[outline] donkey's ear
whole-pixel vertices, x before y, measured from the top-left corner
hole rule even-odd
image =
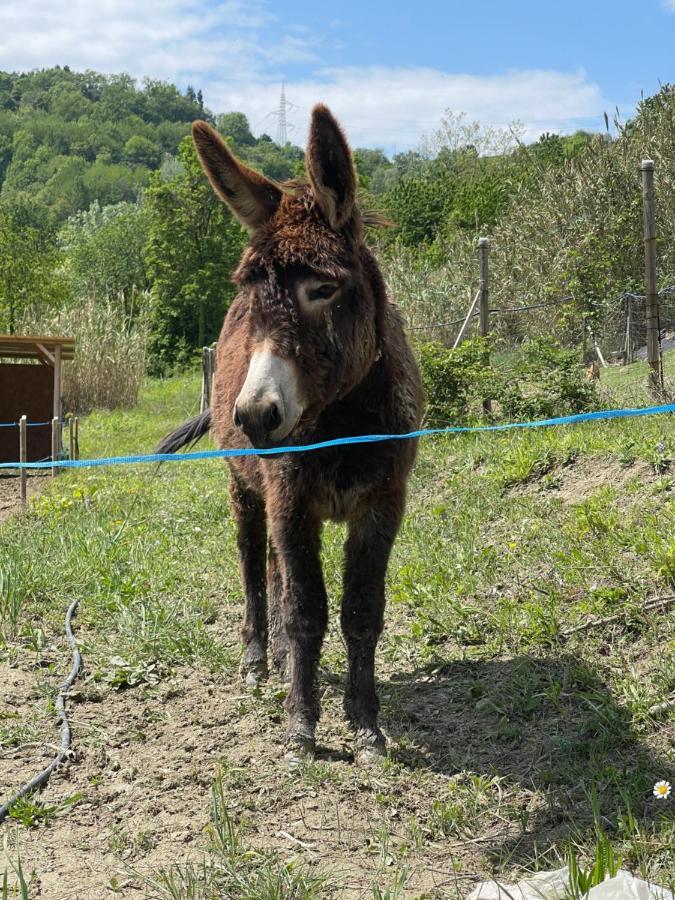
[[[192,126],[192,133],[198,156],[203,169],[216,193],[230,208],[239,221],[251,231],[254,231],[270,219],[278,208],[282,194],[281,189],[272,181],[241,163],[235,158],[222,138],[210,125],[202,121],[195,121]]]
[[[351,152],[342,130],[328,108],[321,103],[313,108],[306,158],[307,168],[315,199],[334,230],[340,230],[349,219],[353,211],[356,195],[356,179]]]

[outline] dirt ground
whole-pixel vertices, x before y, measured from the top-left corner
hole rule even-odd
[[[14,475],[0,474],[0,522],[5,520],[15,513],[20,510],[20,488],[18,476]],[[41,487],[50,476],[41,473],[37,474],[30,473],[28,478],[27,485],[28,497],[38,492]]]
[[[534,848],[559,838],[567,827],[546,799],[556,780],[551,761],[558,741],[577,732],[581,712],[572,706],[562,718],[554,707],[546,711],[518,736],[499,736],[499,717],[475,698],[488,696],[514,677],[532,679],[569,670],[578,660],[564,656],[552,659],[527,658],[456,662],[438,673],[401,672],[384,675],[380,683],[384,726],[391,741],[391,762],[383,768],[355,766],[341,711],[342,679],[324,670],[318,761],[294,774],[283,760],[283,718],[274,683],[254,697],[244,691],[239,681],[184,668],[159,684],[121,690],[98,686],[86,668],[68,703],[74,731],[73,760],[54,775],[42,799],[57,809],[51,822],[21,831],[20,848],[25,873],[32,876],[33,896],[55,900],[81,900],[117,896],[136,898],[156,896],[150,883],[159,870],[192,862],[198,865],[208,848],[209,790],[215,776],[221,772],[229,814],[239,823],[245,846],[279,850],[285,859],[300,858],[311,870],[328,874],[346,899],[372,897],[371,883],[391,884],[401,864],[410,866],[404,897],[465,897],[476,881],[491,875],[497,864],[525,862]],[[57,681],[38,670],[0,668],[3,711],[23,717],[30,732],[25,743],[10,749],[2,762],[1,791],[30,777],[50,760],[58,735],[48,707],[46,685]],[[432,828],[428,812],[435,801],[461,795],[464,788],[470,816],[455,833]],[[485,786],[475,793],[476,772]]]
[[[318,761],[299,773],[291,772],[283,759],[283,714],[274,682],[256,697],[244,691],[239,680],[184,669],[159,684],[116,690],[96,684],[86,667],[68,702],[74,735],[72,761],[55,774],[43,795],[44,803],[58,807],[51,822],[21,832],[20,849],[25,873],[33,875],[33,896],[62,900],[123,896],[132,898],[153,896],[148,881],[160,869],[200,861],[208,847],[209,789],[218,772],[222,773],[228,811],[240,824],[245,845],[276,850],[338,880],[341,898],[372,897],[371,882],[390,883],[401,860],[409,860],[411,872],[404,896],[462,897],[491,867],[490,858],[514,853],[522,840],[519,816],[536,823],[526,844],[544,828],[550,838],[556,823],[545,821],[545,804],[535,784],[542,753],[540,734],[514,748],[492,741],[496,717],[477,710],[472,698],[476,683],[500,684],[515,663],[508,661],[453,664],[453,671],[430,676],[412,672],[385,675],[381,682],[383,723],[391,740],[392,760],[385,768],[355,766],[350,750],[351,742],[341,711],[342,679],[324,670]],[[41,666],[31,671],[23,668],[0,668],[3,715],[20,716],[26,726],[26,741],[5,752],[0,780],[2,791],[27,779],[50,761],[59,736],[48,706],[49,690],[62,676],[48,675]],[[482,801],[480,837],[466,839],[425,829],[416,838],[410,822],[425,822],[432,802],[446,797],[450,782],[471,785],[471,772],[494,773],[508,771],[509,778],[487,778],[489,796]],[[65,668],[67,652],[53,648],[42,663],[59,659],[59,670]],[[222,640],[237,639],[235,627]],[[86,649],[86,633],[78,636]]]

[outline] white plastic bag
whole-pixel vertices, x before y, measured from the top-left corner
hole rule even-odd
[[[481,882],[469,895],[468,900],[564,900],[568,883],[568,871],[566,867],[553,871],[537,873],[531,877],[516,884],[506,884],[493,881]],[[672,893],[667,889],[652,885],[633,876],[628,871],[620,870],[616,876],[593,888],[589,891],[587,900],[675,900]]]

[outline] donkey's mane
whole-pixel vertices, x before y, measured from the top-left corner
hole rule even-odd
[[[379,211],[362,204],[357,196],[355,208],[364,226],[380,228],[393,227],[395,223]],[[293,195],[307,195],[311,196],[311,186],[306,178],[299,177],[281,182],[273,182],[283,193]]]

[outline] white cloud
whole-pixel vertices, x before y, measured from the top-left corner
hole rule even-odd
[[[261,34],[277,21],[264,0],[226,0],[216,6],[209,6],[202,0],[47,0],[21,0],[16,3],[0,3],[0,58],[4,69],[23,70],[66,64],[77,70],[91,68],[106,72],[126,71],[135,76],[147,76],[185,83],[186,77],[199,75],[204,81],[216,74],[220,77],[260,77],[267,66],[269,53],[278,45],[280,62],[308,60],[310,40],[279,27],[277,43],[261,39]]]
[[[293,106],[288,113],[288,121],[296,127],[288,136],[295,142],[303,144],[311,107],[318,101],[326,102],[344,124],[353,145],[375,145],[403,149],[416,145],[423,134],[433,132],[447,108],[494,126],[506,126],[516,120],[524,124],[526,140],[535,139],[544,131],[573,131],[578,127],[601,128],[604,109],[608,107],[598,86],[588,80],[584,72],[568,72],[528,70],[481,76],[449,73],[427,68],[350,67],[320,70],[312,78],[286,83],[286,98]],[[241,110],[247,114],[255,130],[275,134],[276,119],[268,114],[278,107],[279,83],[270,81],[253,83],[223,81],[211,84],[205,92],[209,106],[219,110]]]
[[[423,134],[433,132],[446,108],[493,125],[504,125],[519,119],[525,126],[525,138],[535,138],[543,131],[568,131],[580,126],[601,127],[603,110],[614,105],[604,102],[599,86],[589,81],[583,71],[571,72],[522,70],[486,75],[450,73],[423,67],[356,66],[320,69],[318,59],[336,39],[329,25],[326,36],[317,35],[299,22],[283,21],[272,13],[270,0],[223,0],[215,5],[204,0],[19,0],[0,3],[0,64],[4,69],[21,70],[67,64],[74,70],[94,69],[109,73],[125,71],[136,77],[148,76],[202,88],[208,106],[215,112],[241,110],[247,114],[255,131],[276,135],[276,120],[271,113],[278,108],[280,84],[287,71],[307,71],[306,77],[286,79],[286,96],[294,106],[289,110],[290,139],[303,144],[311,106],[320,101],[328,103],[345,125],[354,145],[377,145],[399,150],[415,146]]]

